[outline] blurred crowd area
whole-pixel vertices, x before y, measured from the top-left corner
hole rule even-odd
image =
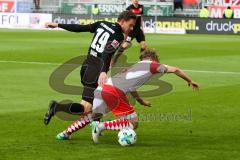
[[[97,0],[0,0],[0,12],[29,13],[39,13],[62,14],[75,14],[89,16],[117,16],[121,12],[125,10],[127,6],[131,4],[131,0],[103,0],[105,1]],[[144,16],[163,16],[186,17],[198,17],[202,15],[205,19],[206,17],[217,18],[225,18],[224,15],[225,10],[228,9],[232,10],[233,14],[240,14],[240,0],[139,0],[140,4],[144,5]],[[234,16],[231,17],[234,18]]]

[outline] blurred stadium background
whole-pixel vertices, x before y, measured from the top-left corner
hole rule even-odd
[[[238,19],[240,18],[240,0],[141,0],[140,3],[144,5],[144,31],[150,33],[186,33],[225,34],[239,34],[240,30],[240,24]],[[77,23],[84,24],[102,19],[110,21],[115,21],[118,14],[124,10],[131,2],[131,0],[106,0],[102,1],[98,0],[0,0],[0,28],[24,28],[39,29],[43,28],[43,24],[48,21],[63,23]],[[224,10],[229,6],[233,12],[233,17],[230,19],[223,19]],[[208,12],[204,14],[206,18],[199,18],[200,12],[206,5]]]

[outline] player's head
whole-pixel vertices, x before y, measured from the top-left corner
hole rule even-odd
[[[131,29],[132,30],[136,22],[136,18],[137,18],[135,14],[130,11],[124,11],[119,15],[118,20],[118,22],[121,26],[124,33],[128,33]]]
[[[157,54],[156,50],[152,49],[147,49],[149,48],[145,49],[145,50],[141,52],[141,54],[139,58],[140,58],[140,60],[148,59],[153,60],[159,62],[158,53]]]
[[[140,2],[137,0],[132,0],[132,3],[136,5]]]

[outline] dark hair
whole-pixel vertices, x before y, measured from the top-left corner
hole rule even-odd
[[[136,16],[133,12],[129,11],[124,11],[121,13],[120,14],[118,17],[118,22],[122,20],[127,21],[131,19],[137,20],[136,19],[137,17]]]
[[[159,62],[158,53],[154,50],[156,49],[144,49],[146,50],[142,51],[140,57],[139,56],[140,60],[141,60],[145,58],[151,58],[151,59],[156,61]]]

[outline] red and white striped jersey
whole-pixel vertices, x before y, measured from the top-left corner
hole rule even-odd
[[[163,73],[162,74],[167,72],[167,65],[161,64],[155,61],[145,60],[143,60],[133,65],[128,68],[117,74],[112,77],[108,78],[106,85],[107,84],[112,85],[118,88],[124,92],[125,93],[135,91],[150,79],[152,75],[159,73]]]

